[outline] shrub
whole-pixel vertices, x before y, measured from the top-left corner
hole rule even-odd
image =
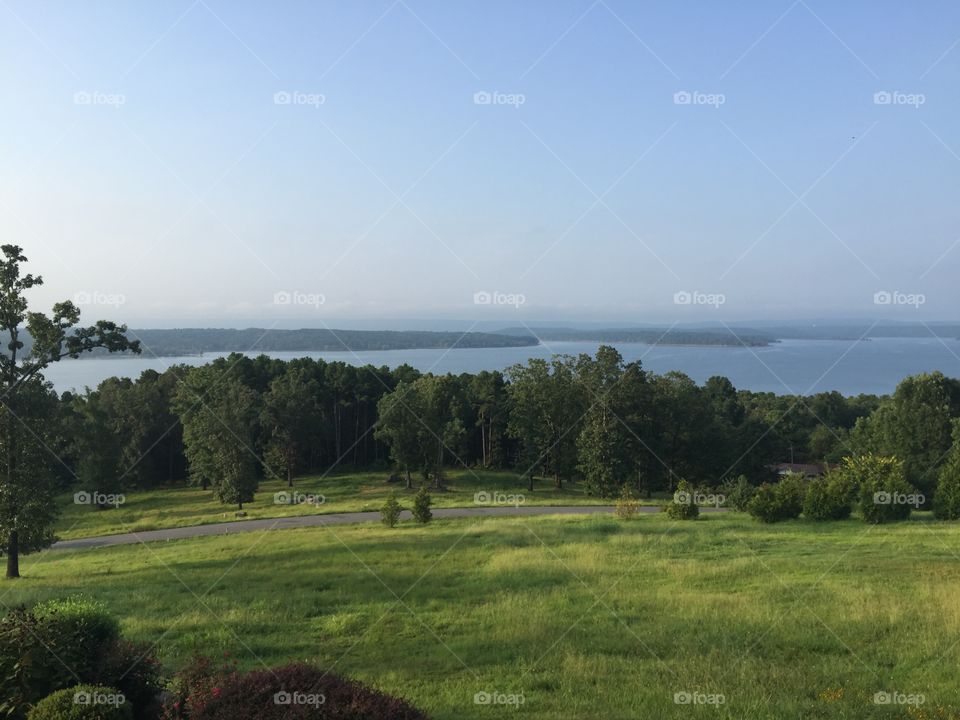
[[[851,485],[843,473],[831,473],[827,476],[815,479],[808,483],[803,506],[803,515],[812,520],[840,520],[849,518],[851,511]]]
[[[911,509],[924,503],[924,498],[905,480],[903,463],[894,457],[869,454],[856,457],[847,457],[843,459],[842,473],[859,486],[859,506],[864,521],[876,524],[908,519]]]
[[[42,700],[29,712],[28,720],[129,720],[133,717],[130,705],[120,691],[111,687],[88,685],[77,685],[72,687],[56,691]]]
[[[960,474],[948,464],[940,471],[936,494],[934,498],[934,514],[938,519],[952,520],[960,518]]]
[[[421,486],[414,498],[412,513],[413,517],[417,522],[425,524],[429,522],[432,518],[432,513],[430,509],[432,498],[427,490],[426,486]]]
[[[738,511],[746,511],[749,503],[755,492],[755,487],[751,485],[746,476],[741,474],[734,481],[727,483],[724,487],[724,494],[726,498],[726,505]]]
[[[189,703],[184,714],[167,716],[195,720],[296,720],[300,718],[326,718],[340,720],[425,720],[427,716],[403,700],[367,687],[359,683],[328,674],[323,670],[307,664],[295,663],[268,670],[259,670],[241,674],[233,672],[219,678],[207,700],[198,706]]]
[[[748,504],[748,512],[757,519],[763,522],[772,523],[799,517],[803,509],[804,487],[803,478],[789,474],[773,485],[765,483],[758,488]]]
[[[616,503],[615,514],[619,519],[630,519],[638,512],[639,504],[637,500],[633,497],[631,489],[628,484],[623,484],[620,495]]]
[[[76,595],[65,598],[38,603],[32,611],[37,620],[39,638],[59,660],[54,659],[61,669],[66,664],[82,681],[90,681],[97,673],[97,667],[102,657],[116,644],[120,637],[119,624],[103,603],[81,595]]]
[[[678,484],[673,500],[665,507],[665,511],[671,519],[678,520],[694,520],[698,518],[699,514],[699,508],[694,501],[694,494],[686,480],[681,480]]]
[[[161,687],[159,663],[148,649],[120,640],[117,622],[101,604],[80,596],[40,603],[31,612],[21,608],[10,612],[0,621],[0,717],[25,718],[29,707],[43,698],[78,682],[93,686],[114,687],[126,696],[128,709],[137,719],[155,717],[155,701]]]
[[[401,507],[397,500],[395,492],[391,491],[380,511],[383,524],[391,528],[397,524],[401,511]]]
[[[195,654],[175,676],[171,684],[170,695],[164,704],[162,715],[163,720],[178,720],[192,717],[209,703],[213,701],[227,682],[237,675],[236,663],[229,659],[229,655],[225,654],[223,663],[216,664],[210,657]]]

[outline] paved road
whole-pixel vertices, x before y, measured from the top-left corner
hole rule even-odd
[[[381,516],[378,511],[309,515],[237,521],[85,538],[56,542],[52,549],[76,549],[133,544],[142,542],[165,541],[204,536],[221,535],[266,530],[323,526],[379,521]],[[615,509],[613,505],[582,506],[511,506],[448,508],[433,509],[434,518],[447,518],[493,516],[526,516],[564,514],[585,514],[612,513]],[[648,513],[660,511],[660,506],[640,506],[639,511]],[[410,518],[410,511],[402,511],[401,519]],[[701,508],[701,512],[716,512],[711,508]]]

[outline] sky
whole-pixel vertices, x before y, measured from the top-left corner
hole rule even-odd
[[[848,317],[959,320],[960,222],[960,5],[954,2],[747,1],[738,3],[604,0],[368,0],[275,3],[199,0],[152,3],[0,0],[0,237],[21,247],[47,283],[30,297],[38,310],[64,298],[80,303],[86,318],[107,317],[140,326],[199,325],[372,326],[390,320],[660,322]]]

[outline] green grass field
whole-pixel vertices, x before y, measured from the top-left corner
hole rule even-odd
[[[519,717],[542,719],[595,718],[960,718],[960,681],[957,676],[960,630],[960,525],[934,522],[925,517],[890,526],[869,526],[856,521],[816,524],[798,520],[766,527],[737,512],[677,524],[658,513],[623,522],[610,517],[568,517],[459,519],[387,529],[374,524],[266,532],[82,551],[50,551],[23,559],[24,579],[0,587],[4,606],[82,591],[105,601],[121,619],[127,636],[157,644],[163,662],[174,668],[195,649],[211,653],[229,652],[248,668],[304,659],[408,698],[440,719]],[[477,692],[523,693],[520,709],[474,704]],[[926,696],[922,706],[874,704],[878,691]],[[677,693],[721,694],[723,705],[676,705]]]
[[[317,507],[311,504],[287,505],[274,503],[275,493],[289,490],[285,482],[273,480],[261,482],[254,502],[244,504],[245,518],[236,517],[236,507],[222,505],[210,492],[191,487],[179,486],[149,491],[128,491],[123,505],[107,510],[98,510],[91,506],[74,504],[72,492],[59,498],[61,514],[56,531],[59,538],[66,539],[249,519],[336,512],[376,510],[382,505],[389,492],[395,489],[402,503],[409,507],[414,491],[403,489],[402,483],[387,483],[388,472],[382,471],[299,478],[295,480],[295,492],[323,496],[325,501]],[[528,492],[526,483],[512,472],[460,470],[447,473],[446,491],[432,493],[435,507],[455,507],[474,506],[474,494],[480,492],[522,493],[526,505],[606,504],[612,501],[589,496],[581,484],[570,483],[560,490],[555,489],[550,481],[536,480],[534,493]],[[663,502],[659,499],[649,503]]]

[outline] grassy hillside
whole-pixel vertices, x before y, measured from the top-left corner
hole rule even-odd
[[[409,698],[441,719],[509,717],[515,710],[473,704],[477,692],[522,693],[524,703],[515,716],[543,720],[566,718],[958,718],[957,641],[960,624],[959,526],[922,519],[876,528],[853,521],[819,524],[796,521],[766,527],[733,512],[677,525],[659,513],[620,523],[611,517],[566,517],[454,520],[388,530],[372,525],[282,531],[73,552],[55,551],[24,559],[24,580],[4,587],[6,605],[83,591],[104,600],[121,617],[126,634],[156,644],[165,661],[175,667],[194,649],[235,655],[245,668],[303,658]],[[925,695],[921,708],[873,703],[878,691]],[[677,693],[723,694],[725,703],[714,706],[677,705]]]

